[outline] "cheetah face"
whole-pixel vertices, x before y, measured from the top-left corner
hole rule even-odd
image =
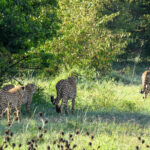
[[[22,97],[24,96],[25,92],[25,87],[23,86],[21,86],[21,89],[20,89]]]
[[[35,93],[37,90],[37,86],[34,84],[27,84],[26,86],[26,90],[27,89],[31,90],[32,93]]]

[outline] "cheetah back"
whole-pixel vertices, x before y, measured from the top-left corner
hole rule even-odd
[[[10,84],[6,85],[2,88],[2,89],[6,91],[7,91],[15,87],[14,85]]]
[[[57,98],[55,100],[55,105],[59,105],[58,104],[61,99],[66,99],[67,102],[69,99],[75,99],[76,95],[76,87],[77,81],[75,77],[69,77],[69,78],[64,80],[60,80],[56,85],[57,94]]]

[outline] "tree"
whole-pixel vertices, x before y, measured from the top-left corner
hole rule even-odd
[[[150,1],[146,0],[137,0],[139,1],[131,0],[108,0],[101,2],[101,6],[100,13],[102,15],[114,13],[119,11],[121,13],[112,21],[108,22],[107,27],[109,29],[112,31],[119,30],[123,30],[121,31],[130,33],[130,37],[127,39],[128,45],[126,49],[126,53],[124,53],[128,56],[132,54],[138,53],[142,55],[140,56],[144,58],[150,57],[149,45],[150,39]]]
[[[78,0],[73,1],[63,0],[59,2],[59,18],[61,18],[62,22],[60,29],[58,32],[60,36],[55,38],[47,44],[46,50],[53,52],[54,55],[60,54],[64,67],[77,65],[83,68],[87,67],[92,68],[94,67],[98,72],[105,73],[111,69],[112,62],[113,62],[118,54],[122,53],[127,44],[126,40],[130,34],[121,30],[115,31],[114,32],[106,27],[109,22],[114,20],[120,14],[119,10],[118,12],[111,13],[108,15],[100,13],[100,10],[103,5],[97,0],[88,0],[84,1]]]
[[[1,0],[0,3],[0,32],[1,30],[0,39],[0,73],[1,79],[0,83],[5,80],[5,76],[7,79],[9,75],[13,76],[13,74],[17,72],[18,68],[17,69],[18,65],[22,60],[28,59],[31,57],[26,52],[30,50],[34,47],[35,48],[39,45],[45,42],[47,39],[50,40],[55,36],[56,36],[56,32],[58,28],[57,24],[59,20],[58,21],[57,14],[57,1],[55,0],[52,2],[48,0],[23,0],[25,1],[19,0]]]

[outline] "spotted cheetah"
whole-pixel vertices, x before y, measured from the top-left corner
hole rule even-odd
[[[74,113],[74,108],[76,95],[77,87],[76,88],[77,82],[77,77],[69,77],[69,78],[64,80],[60,80],[56,85],[57,96],[55,100],[53,96],[51,96],[51,99],[52,103],[56,106],[56,110],[59,114],[59,112],[62,113],[63,108],[65,105],[65,113],[68,114],[68,100],[71,99],[72,101],[72,113]],[[62,102],[60,107],[58,106],[59,102],[62,98]]]
[[[16,111],[16,113],[19,123],[21,119],[20,118],[21,105],[22,101],[22,97],[24,94],[24,90],[26,89],[22,86],[17,86],[13,88],[7,91],[6,91],[2,89],[0,91],[0,115],[2,116],[4,112],[8,111],[7,112],[8,124],[10,123],[10,115],[11,109],[15,109]]]
[[[150,91],[150,71],[148,70],[146,70],[142,75],[141,80],[142,78],[142,88],[141,93],[143,94],[144,92],[144,94],[143,98],[147,98],[147,96]]]
[[[32,101],[32,97],[33,95],[37,90],[37,86],[34,84],[29,83],[29,85],[28,83],[25,87],[25,90],[24,95],[22,99],[22,104],[26,104],[26,109],[27,113],[30,113],[30,106]],[[15,87],[15,86],[10,84],[5,86],[2,88],[2,89],[6,91],[7,91]]]
[[[26,107],[27,113],[30,113],[30,108],[32,100],[33,93],[34,94],[37,90],[37,86],[34,84],[30,84],[32,83],[28,84],[25,86],[25,92],[22,99],[22,104],[26,104]]]

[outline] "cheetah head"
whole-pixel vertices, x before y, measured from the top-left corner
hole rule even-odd
[[[32,93],[35,93],[37,90],[37,86],[34,84],[28,84],[24,87],[26,87],[26,89],[28,89],[32,91]]]

